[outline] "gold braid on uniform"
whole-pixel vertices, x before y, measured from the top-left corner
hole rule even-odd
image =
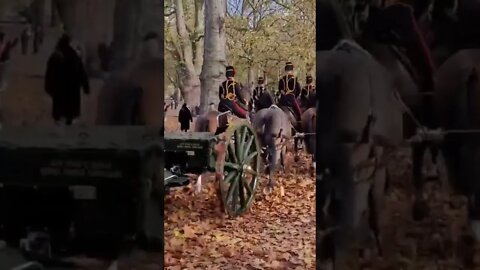
[[[296,81],[296,77],[294,76],[291,77],[293,78],[289,78],[287,74],[285,84],[285,94],[291,94],[295,91]],[[291,89],[289,88],[289,84],[290,80],[294,80],[293,87],[293,89]]]
[[[314,86],[312,85],[308,85],[307,88],[307,97],[308,97],[314,88]]]
[[[231,82],[227,80],[226,83],[226,90],[223,86],[223,83],[222,85],[223,93],[223,97],[224,99],[235,100],[236,96],[235,92],[235,88],[236,82],[234,81]],[[230,93],[229,91],[232,87],[233,89]]]

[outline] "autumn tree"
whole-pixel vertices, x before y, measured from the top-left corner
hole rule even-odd
[[[307,72],[313,73],[315,66],[315,1],[311,0],[281,1],[254,0],[232,1],[228,9],[227,26],[227,42],[229,63],[233,63],[239,71],[239,80],[253,82],[258,75],[265,76],[274,86],[286,61],[293,61],[296,67],[297,74],[302,80]]]
[[[60,19],[66,32],[71,35],[73,39],[79,43],[84,51],[87,67],[91,74],[99,73],[98,44],[103,43],[108,44],[113,41],[114,61],[114,67],[118,69],[133,61],[137,58],[140,50],[140,44],[143,36],[149,32],[155,32],[160,35],[157,30],[161,27],[158,18],[162,15],[160,11],[162,6],[160,1],[152,0],[137,0],[135,1],[123,0],[33,0],[32,5],[38,14],[34,17],[43,24],[48,20],[47,15],[58,13]],[[49,10],[48,14],[45,10]]]
[[[166,52],[169,54],[167,58],[173,60],[174,65],[167,68],[166,75],[170,82],[174,84],[181,92],[185,100],[188,104],[197,105],[200,103],[200,81],[199,77],[203,63],[204,25],[204,9],[205,7],[204,0],[170,0],[165,2],[166,19],[165,20],[165,37]]]
[[[226,5],[226,0],[205,0],[205,38],[204,61],[201,74],[201,98],[200,107],[201,111],[205,111],[207,108],[210,102],[218,103],[218,90],[219,86],[224,79],[226,60],[226,40],[225,27]]]
[[[284,0],[280,1],[258,0],[226,0],[225,33],[226,37],[226,61],[223,65],[230,64],[234,65],[237,71],[237,79],[246,84],[253,83],[258,75],[264,75],[274,86],[286,61],[294,61],[297,73],[302,80],[307,72],[313,73],[315,69],[315,0]],[[195,59],[200,59],[200,50],[196,50],[195,46],[203,45],[202,40],[196,44],[195,23],[195,6],[193,0],[182,0],[186,34],[182,39],[178,33],[177,15],[172,0],[166,7],[166,47],[165,63],[167,83],[175,88],[180,88],[183,94],[186,90],[185,85],[191,84],[185,75],[186,66],[194,65],[199,73],[200,62]],[[183,53],[180,40],[187,40],[187,54]],[[216,100],[217,86],[210,89],[212,93],[210,102]],[[190,57],[188,45],[193,44],[194,55]]]

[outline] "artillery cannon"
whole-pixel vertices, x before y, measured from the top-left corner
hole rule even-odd
[[[208,172],[215,173],[219,198],[226,213],[233,217],[240,215],[247,211],[253,202],[260,173],[261,151],[255,131],[246,120],[235,119],[225,126],[219,127],[217,135],[207,132],[183,133],[165,133],[165,166],[174,176],[170,175],[169,178],[165,178],[165,188],[189,184],[186,173],[196,174],[200,175],[199,180],[201,182],[201,174]]]
[[[134,126],[112,127],[100,127],[87,128],[73,127],[59,130],[37,127],[4,128],[0,133],[0,236],[9,246],[18,247],[30,256],[47,259],[78,251],[85,252],[84,247],[114,247],[127,241],[156,242],[163,241],[163,210],[161,198],[163,187],[161,167],[163,154],[158,129]]]

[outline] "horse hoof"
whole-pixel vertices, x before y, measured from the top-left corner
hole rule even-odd
[[[417,221],[423,220],[428,214],[429,211],[428,206],[426,202],[422,200],[415,200],[412,207],[412,215],[414,220]]]
[[[271,185],[266,186],[263,190],[263,193],[266,195],[268,195],[272,193],[273,191],[273,186]]]
[[[475,239],[477,242],[480,241],[480,220],[471,220],[470,222],[470,226],[472,230],[472,234]]]

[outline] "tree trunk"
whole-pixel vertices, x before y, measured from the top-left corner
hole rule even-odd
[[[201,97],[200,108],[202,112],[206,111],[209,103],[218,103],[218,88],[224,78],[226,62],[226,49],[225,26],[226,0],[205,0],[205,33],[204,56],[204,61],[200,78],[201,78]]]
[[[50,21],[50,26],[52,27],[56,27],[58,24],[60,20],[58,11],[55,0],[49,0],[49,5],[50,5],[49,9]]]
[[[32,23],[34,27],[39,26],[41,26],[44,30],[45,26],[46,8],[46,0],[34,0],[31,5],[32,15]]]
[[[199,97],[200,95],[200,82],[197,69],[196,69],[194,60],[195,54],[194,47],[192,43],[191,38],[186,26],[186,21],[183,3],[183,0],[174,0],[176,19],[176,30],[180,43],[182,62],[177,69],[177,73],[179,76],[180,81],[179,83],[182,94],[186,103],[193,106],[199,105],[200,101]]]
[[[256,80],[257,76],[256,75],[256,71],[252,65],[250,65],[248,69],[248,77],[247,81],[249,89],[252,91],[254,87]]]
[[[86,62],[86,67],[89,74],[94,74],[100,71],[99,60],[97,52],[98,45],[102,42],[108,43],[112,39],[113,23],[113,13],[115,0],[104,0],[100,1],[94,0],[52,0],[59,14],[60,18],[64,25],[64,29],[73,39],[79,43],[84,51],[84,58]],[[131,3],[136,3],[139,1],[131,1]]]
[[[194,45],[194,55],[195,53],[194,59],[195,69],[198,75],[200,74],[202,67],[203,63],[204,45],[204,39],[203,39],[205,28],[205,23],[204,25],[205,20],[204,16],[205,8],[205,0],[195,0],[195,22]]]
[[[132,62],[135,57],[141,37],[139,32],[140,28],[142,5],[142,1],[120,0],[116,0],[114,16],[113,48],[114,52],[114,58],[113,69],[124,69],[128,64]]]

